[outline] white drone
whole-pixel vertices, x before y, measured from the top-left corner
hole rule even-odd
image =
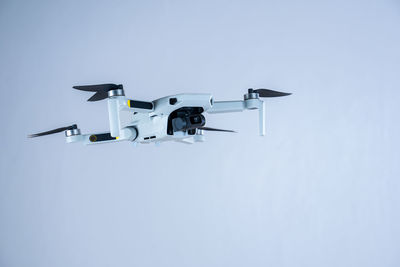
[[[248,93],[244,94],[244,100],[230,101],[214,101],[212,94],[180,94],[164,97],[150,102],[131,100],[125,97],[123,86],[114,84],[102,84],[98,85],[74,86],[74,89],[96,93],[88,101],[96,101],[107,99],[109,116],[110,132],[90,134],[82,134],[76,124],[40,133],[29,135],[29,137],[37,137],[65,131],[66,143],[79,142],[86,144],[98,144],[125,141],[129,141],[135,143],[158,143],[166,141],[176,141],[190,144],[204,141],[204,131],[234,132],[235,131],[205,127],[206,120],[203,113],[224,113],[255,109],[259,109],[259,132],[261,136],[265,135],[265,104],[259,97],[278,97],[290,95],[290,93],[284,93],[266,89],[248,89]],[[124,113],[129,117],[124,120]]]

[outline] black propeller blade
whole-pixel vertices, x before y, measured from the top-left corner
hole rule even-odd
[[[100,84],[98,85],[93,85],[77,86],[73,86],[74,89],[90,92],[96,92],[94,95],[87,100],[88,101],[92,102],[102,100],[108,98],[108,91],[113,90],[119,89],[123,89],[123,85],[122,84],[116,85],[118,84]]]
[[[78,129],[76,124],[73,124],[73,125],[65,127],[63,127],[59,128],[44,132],[42,132],[34,134],[28,135],[29,138],[37,137],[42,136],[48,135],[61,132],[68,130]]]
[[[288,93],[280,92],[268,89],[264,89],[260,88],[258,89],[254,89],[250,88],[249,90],[248,88],[248,93],[258,93],[260,97],[279,97],[291,95],[291,93]]]
[[[208,127],[199,127],[196,129],[199,129],[207,131],[214,131],[225,132],[229,132],[236,133],[236,131],[230,130],[220,129]]]

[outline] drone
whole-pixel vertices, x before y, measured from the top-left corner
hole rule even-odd
[[[167,141],[175,141],[188,144],[205,141],[204,132],[208,131],[233,133],[236,131],[206,127],[206,121],[204,114],[239,112],[246,110],[253,110],[258,109],[259,123],[259,132],[260,136],[265,136],[265,102],[259,98],[282,97],[290,94],[267,89],[249,89],[242,100],[230,101],[214,101],[212,94],[180,94],[168,96],[149,102],[129,99],[125,97],[125,93],[122,84],[99,84],[95,85],[73,86],[74,89],[95,93],[86,101],[93,102],[107,99],[109,119],[109,132],[105,132],[89,134],[81,134],[80,130],[76,124],[30,135],[28,137],[38,137],[56,133],[65,132],[66,142],[71,143],[79,142],[85,144],[100,144],[113,142],[130,141],[135,145],[139,143],[159,143]]]

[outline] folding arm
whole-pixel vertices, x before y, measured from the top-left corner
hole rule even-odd
[[[112,137],[120,137],[122,129],[121,128],[121,123],[120,112],[125,111],[143,113],[149,113],[154,111],[154,106],[152,102],[147,102],[141,101],[131,100],[122,95],[116,96],[110,96],[108,99],[109,122],[110,124],[110,133]]]
[[[212,108],[208,109],[207,112],[211,114],[216,113],[221,113],[240,112],[247,109],[249,110],[254,109],[259,109],[259,134],[263,137],[265,134],[265,103],[261,100],[257,98],[251,98],[249,99],[233,101],[214,101]]]
[[[118,138],[123,138],[123,132],[121,126],[120,113],[123,109],[132,112],[141,112],[148,113],[153,111],[154,107],[153,102],[147,102],[131,100],[125,97],[123,86],[122,84],[96,84],[98,85],[93,85],[73,86],[73,88],[79,90],[89,92],[94,92],[95,94],[87,100],[90,102],[98,101],[108,99],[109,122],[110,124],[110,133],[111,137]]]
[[[241,100],[237,100],[239,101],[214,101],[212,108],[208,109],[207,112],[210,113],[224,113],[235,112],[239,112],[243,111],[246,107],[245,106],[245,102]]]
[[[72,134],[68,131],[66,131],[66,143],[81,142],[85,144],[85,145],[94,144],[100,144],[113,142],[126,141],[132,141],[136,138],[137,134],[137,132],[135,128],[131,127],[126,127],[120,131],[121,135],[120,137],[112,137],[110,133],[111,132],[107,132],[92,134],[83,134],[85,135],[77,134]]]

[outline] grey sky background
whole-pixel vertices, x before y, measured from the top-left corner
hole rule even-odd
[[[399,108],[400,94],[400,3],[394,0],[359,1],[10,1],[1,0],[0,5],[0,115],[1,119],[0,238],[0,267],[41,266],[387,266],[399,266],[400,218],[400,145]],[[123,83],[128,97],[141,100],[151,100],[167,95],[186,92],[213,93],[216,100],[241,99],[247,88],[265,87],[294,93],[289,97],[267,100],[267,137],[259,137],[257,112],[207,115],[207,126],[238,130],[237,134],[207,133],[207,142],[193,145],[170,143],[134,147],[128,143],[98,146],[65,145],[63,134],[28,140],[26,134],[77,123],[84,133],[108,130],[107,102],[87,103],[88,94],[73,90],[72,85],[104,83]]]

